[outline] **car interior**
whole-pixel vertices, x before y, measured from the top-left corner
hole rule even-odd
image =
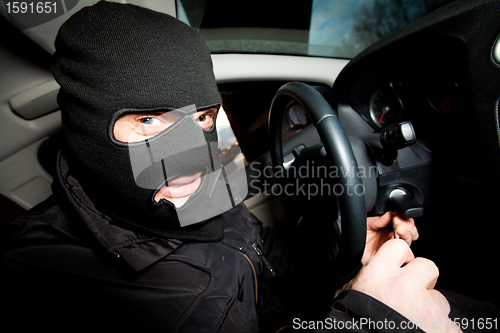
[[[364,244],[365,217],[395,211],[415,219],[420,238],[411,245],[415,255],[432,259],[441,270],[437,287],[452,290],[473,298],[500,304],[500,297],[495,268],[500,220],[496,207],[500,201],[500,136],[499,132],[500,86],[500,2],[493,0],[434,0],[401,2],[388,0],[364,1],[270,1],[263,4],[228,1],[194,0],[120,0],[171,14],[198,30],[211,49],[215,75],[222,98],[222,108],[217,120],[221,153],[233,159],[242,152],[248,185],[247,207],[266,225],[274,227],[286,224],[310,223],[318,219],[334,225],[339,247],[339,263],[346,275],[357,266]],[[76,11],[94,2],[90,0],[64,0],[51,7],[51,13],[23,16],[23,7],[15,9],[9,1],[0,2],[0,217],[2,225],[49,197],[56,156],[61,148],[61,121],[56,98],[59,87],[51,75],[50,64],[54,38],[60,25]],[[344,22],[334,27],[332,17]]]

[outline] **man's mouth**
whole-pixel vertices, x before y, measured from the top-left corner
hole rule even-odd
[[[170,181],[164,186],[159,190],[158,194],[168,199],[171,198],[181,198],[189,196],[193,194],[199,188],[201,181],[201,172],[196,172],[198,173],[187,174],[176,178]]]

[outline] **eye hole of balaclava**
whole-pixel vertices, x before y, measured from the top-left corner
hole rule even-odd
[[[178,208],[182,207],[200,188],[202,178],[209,172],[215,170],[217,164],[214,165],[217,152],[217,138],[215,134],[215,120],[219,107],[214,107],[198,111],[194,105],[174,110],[148,110],[144,111],[132,110],[124,110],[117,112],[112,121],[112,135],[114,140],[127,144],[129,148],[132,167],[136,184],[143,188],[157,190],[154,194],[154,202],[160,202],[163,198]],[[193,126],[193,121],[197,126]]]
[[[164,131],[185,117],[191,117],[199,125],[201,129],[208,131],[212,130],[215,124],[218,108],[212,108],[200,111],[195,110],[193,113],[186,114],[177,110],[167,111],[134,112],[123,114],[114,122],[113,129],[113,136],[115,140],[125,143],[130,143],[143,141],[150,139]]]
[[[116,145],[128,148],[131,167],[136,185],[144,189],[152,190],[153,204],[174,204],[181,225],[187,225],[199,222],[228,210],[243,199],[246,193],[240,193],[242,188],[246,189],[246,177],[240,172],[235,178],[228,168],[228,164],[218,158],[218,143],[215,122],[218,110],[217,106],[197,111],[195,104],[175,110],[119,110],[112,119],[112,126],[109,134]],[[234,185],[237,178],[240,183],[239,187]],[[192,216],[196,211],[196,217]]]

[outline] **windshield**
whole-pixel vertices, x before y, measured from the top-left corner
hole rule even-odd
[[[452,0],[304,0],[293,2],[286,0],[251,1],[217,0],[177,0],[177,18],[199,31],[207,43],[212,53],[254,53],[302,55],[341,58],[352,58],[370,45],[391,32],[451,1]]]

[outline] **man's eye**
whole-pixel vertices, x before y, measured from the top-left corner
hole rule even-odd
[[[139,123],[141,123],[143,125],[157,125],[159,120],[155,117],[143,117],[138,119]]]
[[[210,120],[211,116],[212,115],[207,114],[205,115],[201,115],[197,120],[200,122],[205,122],[209,120]]]

